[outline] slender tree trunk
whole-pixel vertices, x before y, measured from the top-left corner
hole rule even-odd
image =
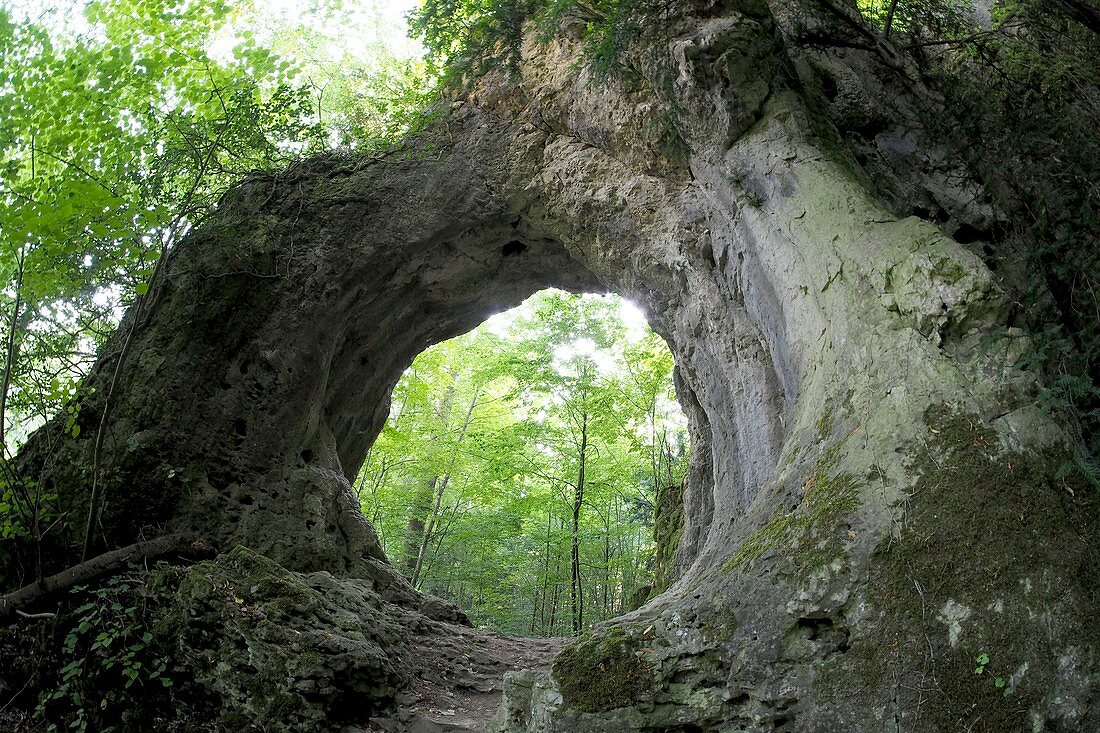
[[[408,577],[412,578],[420,559],[427,519],[430,513],[439,477],[433,474],[418,492],[416,502],[411,506],[407,521],[405,543],[402,558],[402,564]]]
[[[436,482],[433,502],[425,525],[422,526],[422,534],[411,577],[412,586],[417,587],[436,526],[440,517],[442,502],[449,482],[457,461],[457,454],[451,456],[447,472]],[[476,388],[467,409],[455,443],[456,447],[464,441],[471,421],[473,413],[478,403],[479,392]],[[448,407],[453,394],[453,385],[447,396]]]
[[[547,521],[543,560],[543,565],[541,599],[540,620],[544,635],[549,636],[550,632],[547,626],[547,616],[546,612],[547,598],[550,581],[550,566],[551,546],[552,524],[552,512],[548,507],[547,516]]]
[[[604,567],[603,590],[603,618],[609,618],[611,615],[611,602],[613,598],[613,594],[611,591],[611,557],[610,534],[610,505],[608,507],[605,519],[604,544]]]
[[[890,36],[897,6],[898,4],[898,0],[891,0],[884,23],[884,34],[887,38]]]
[[[20,251],[14,303],[10,321],[6,347],[6,355],[2,389],[0,389],[0,451],[6,452],[6,413],[8,399],[15,362],[18,354],[18,323],[19,315],[22,304],[22,292],[25,252],[21,249]]]
[[[588,413],[584,410],[581,417],[581,438],[579,452],[579,465],[577,482],[575,488],[572,509],[571,554],[571,589],[570,596],[572,615],[572,630],[574,634],[579,634],[583,625],[584,604],[581,577],[579,553],[579,530],[581,511],[584,498],[587,443]]]
[[[435,490],[432,504],[429,510],[426,523],[422,524],[422,531],[411,577],[411,581],[414,587],[418,587],[419,580],[430,545],[434,535],[441,508],[442,500],[447,488],[450,479],[450,475],[445,475],[435,483]]]

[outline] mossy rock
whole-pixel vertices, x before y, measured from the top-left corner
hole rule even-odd
[[[652,597],[668,588],[675,576],[675,555],[683,532],[684,518],[683,485],[670,485],[658,487],[654,517],[655,563],[655,581],[653,590],[648,597]]]
[[[819,678],[818,693],[823,699],[860,701],[884,679],[896,679],[899,722],[911,731],[998,731],[1051,729],[1031,714],[1053,701],[1091,695],[1096,674],[1081,665],[1094,651],[1060,643],[1061,639],[1100,639],[1100,619],[1094,614],[1056,614],[1053,600],[1072,594],[1078,608],[1095,608],[1100,601],[1100,571],[1093,543],[1100,534],[1100,495],[1084,474],[1070,467],[1068,451],[1006,451],[997,433],[976,416],[937,404],[926,411],[927,445],[911,457],[911,467],[918,478],[910,498],[903,531],[880,549],[868,584],[870,604],[892,612],[864,625],[848,653]]]
[[[852,472],[835,471],[839,458],[839,444],[823,451],[810,476],[801,487],[803,499],[796,508],[788,512],[780,511],[741,544],[737,551],[723,566],[723,571],[728,573],[743,568],[777,547],[799,547],[786,559],[790,564],[804,572],[821,566],[842,553],[842,543],[838,540],[840,520],[859,509],[862,483]]]
[[[553,674],[566,706],[585,713],[598,713],[635,705],[652,699],[655,692],[655,676],[652,663],[646,658],[643,642],[619,628],[583,636],[568,645],[554,661]]]
[[[385,606],[364,582],[337,579],[327,573],[295,574],[258,553],[239,547],[226,555],[194,566],[181,578],[175,606],[164,622],[174,633],[181,663],[192,671],[196,681],[219,699],[219,727],[224,730],[327,731],[340,720],[365,717],[391,703],[395,695],[408,682],[399,656],[406,630],[380,610]]]

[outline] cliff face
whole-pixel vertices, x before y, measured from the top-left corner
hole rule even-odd
[[[1094,489],[1061,474],[1069,439],[1035,404],[1036,385],[1013,366],[1025,334],[992,337],[1008,312],[1006,299],[981,261],[930,221],[898,215],[898,201],[933,197],[975,230],[984,211],[907,116],[907,97],[876,61],[793,49],[789,37],[826,22],[798,3],[742,2],[730,8],[678,8],[654,37],[629,49],[626,73],[596,83],[580,63],[580,30],[567,23],[549,44],[526,43],[517,69],[479,77],[431,130],[394,153],[371,159],[321,159],[237,187],[212,221],[172,252],[151,313],[139,327],[106,443],[105,542],[123,544],[149,528],[195,533],[222,550],[241,544],[265,555],[334,603],[325,583],[360,585],[380,600],[355,603],[359,617],[447,618],[447,608],[412,592],[388,565],[348,486],[387,413],[389,391],[416,353],[547,286],[617,292],[640,304],[672,349],[693,444],[673,586],[654,601],[565,649],[551,672],[512,675],[498,730],[1068,730],[1097,724],[1097,513]],[[21,456],[80,513],[92,441],[50,442],[60,427],[37,435]],[[855,164],[836,120],[870,110],[889,116],[875,180]],[[93,427],[114,361],[108,353],[90,382],[101,387],[80,413]],[[397,681],[409,659],[396,635],[392,661],[372,641],[371,660]],[[898,183],[888,196],[871,182],[885,176]]]

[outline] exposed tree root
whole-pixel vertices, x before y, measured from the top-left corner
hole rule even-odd
[[[68,589],[79,583],[90,580],[113,570],[133,560],[158,556],[188,550],[205,555],[212,553],[212,548],[204,541],[187,535],[171,534],[132,544],[97,556],[44,579],[24,586],[17,590],[0,597],[0,621],[17,614],[31,619],[38,615],[21,613],[24,607],[51,593]]]

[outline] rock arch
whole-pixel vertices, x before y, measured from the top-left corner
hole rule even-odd
[[[574,63],[580,43],[564,35],[546,47],[526,46],[518,77],[491,72],[452,102],[443,119],[395,151],[371,157],[324,157],[245,182],[228,195],[213,218],[172,252],[144,317],[136,324],[133,351],[115,397],[104,455],[103,544],[122,545],[147,532],[192,531],[224,550],[243,543],[291,570],[367,579],[385,596],[423,611],[424,603],[389,569],[371,529],[354,504],[348,484],[386,414],[389,390],[417,352],[546,286],[613,290],[639,303],[671,346],[696,451],[684,495],[677,584],[615,628],[647,672],[615,705],[593,704],[570,693],[569,679],[591,673],[577,657],[563,657],[553,678],[514,679],[504,716],[518,729],[596,730],[663,729],[681,724],[733,730],[871,730],[898,721],[935,731],[977,699],[995,720],[1016,720],[996,706],[1000,693],[970,669],[974,649],[1002,661],[1028,715],[1047,726],[1075,725],[1095,713],[1096,623],[1081,610],[1097,590],[1090,540],[1097,512],[1057,494],[1046,479],[1065,436],[1034,404],[1031,381],[1013,368],[1009,342],[976,348],[1005,317],[1006,300],[979,259],[927,221],[897,215],[823,128],[809,62],[783,46],[784,13],[753,8],[676,16],[667,38],[637,52],[630,76],[597,86]],[[93,436],[122,338],[88,381],[79,440],[56,441],[62,426],[50,426],[30,443],[20,459],[78,510],[84,506]],[[595,637],[589,659],[620,654]],[[974,552],[1004,557],[995,574]],[[958,568],[941,553],[968,555]]]

